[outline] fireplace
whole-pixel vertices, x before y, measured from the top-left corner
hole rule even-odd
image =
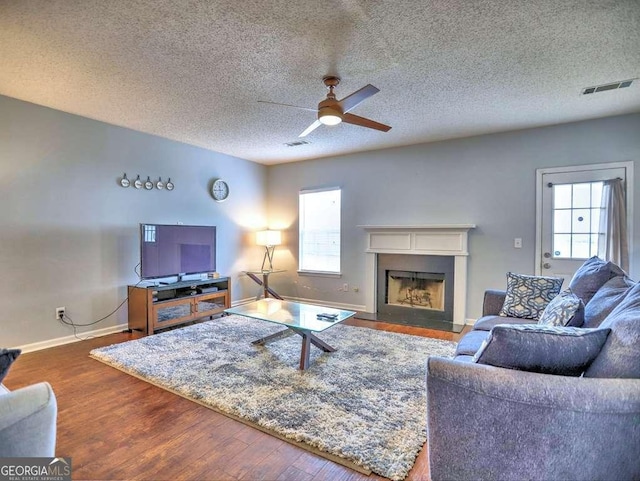
[[[425,327],[434,327],[434,321],[453,323],[454,273],[454,260],[452,256],[377,254],[377,286],[378,290],[376,320]]]
[[[409,307],[416,309],[426,309],[444,312],[444,284],[445,278],[443,274],[437,274],[421,272],[399,271],[392,270],[386,272],[386,303],[390,305]]]
[[[366,231],[364,301],[364,310],[358,314],[363,318],[418,325],[431,328],[460,332],[465,325],[467,281],[468,232],[477,226],[473,224],[435,224],[431,225],[360,225]],[[392,303],[388,302],[389,288],[387,282],[387,271],[405,271],[409,277],[414,277],[418,284],[412,286],[410,291],[399,292],[394,300],[393,290],[397,289],[392,285]],[[384,265],[386,254],[407,262],[401,265]],[[426,266],[422,265],[423,257],[432,262]],[[428,280],[428,287],[422,287],[423,280]],[[379,268],[382,261],[385,268]],[[437,259],[443,259],[441,264]]]

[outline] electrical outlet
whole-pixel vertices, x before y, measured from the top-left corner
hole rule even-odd
[[[65,311],[65,307],[57,307],[55,311],[57,320],[60,320],[64,318]]]
[[[344,283],[343,286],[342,290],[345,292],[348,292],[349,291],[349,287],[348,283]]]
[[[522,238],[514,238],[514,248],[522,248]]]

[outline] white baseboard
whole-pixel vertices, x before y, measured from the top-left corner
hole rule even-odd
[[[120,324],[118,325],[109,327],[86,332],[78,333],[78,338],[72,335],[18,346],[16,348],[21,349],[23,353],[32,352],[67,344],[73,343],[91,337],[99,337],[128,330],[128,324]]]

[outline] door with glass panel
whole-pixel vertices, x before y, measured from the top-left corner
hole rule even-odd
[[[626,179],[627,167],[607,167],[596,166],[580,168],[576,170],[544,169],[538,172],[538,219],[539,223],[538,242],[536,257],[536,272],[541,275],[565,278],[564,288],[568,287],[568,283],[575,272],[586,259],[598,254],[598,248],[604,237],[600,224],[600,219],[602,212],[602,193],[604,181],[615,178]]]

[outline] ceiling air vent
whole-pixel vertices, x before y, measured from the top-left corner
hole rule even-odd
[[[630,87],[634,79],[630,79],[632,80],[627,80],[596,86],[584,88],[581,93],[584,95],[622,88]]]
[[[295,140],[297,141],[287,142],[289,143],[284,143],[285,146],[291,147],[295,147],[303,145],[310,144],[311,142],[304,140]]]

